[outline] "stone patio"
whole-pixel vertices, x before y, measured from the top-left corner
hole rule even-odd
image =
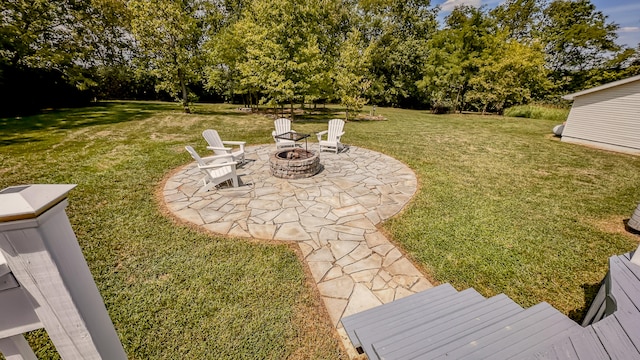
[[[433,287],[416,268],[375,226],[398,213],[414,195],[418,184],[415,175],[405,164],[383,154],[353,146],[338,154],[323,152],[321,156],[322,171],[311,178],[292,180],[276,178],[270,174],[269,157],[275,150],[275,144],[246,147],[246,163],[238,168],[240,185],[237,189],[226,185],[206,193],[199,192],[202,175],[193,162],[174,174],[164,185],[164,199],[167,206],[177,217],[223,235],[297,242],[317,285],[329,315],[351,356],[355,353],[339,321],[342,317]]]

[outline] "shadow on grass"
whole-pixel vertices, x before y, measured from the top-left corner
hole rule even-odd
[[[588,310],[596,296],[601,286],[601,283],[595,283],[593,284],[585,284],[581,285],[584,293],[584,305],[580,308],[575,309],[569,312],[568,317],[580,324],[581,324]]]
[[[0,146],[38,141],[37,137],[29,137],[27,133],[36,131],[74,129],[93,126],[119,123],[123,122],[144,120],[159,111],[174,111],[180,109],[174,103],[148,103],[126,102],[108,102],[106,103],[98,103],[91,106],[81,108],[54,110],[45,110],[41,114],[23,117],[0,118]]]
[[[236,105],[229,105],[234,106],[227,109],[217,109],[213,110],[208,104],[202,103],[200,104],[194,104],[191,108],[193,114],[198,115],[228,116],[235,117],[240,117],[249,116],[256,113],[254,112],[248,112],[237,110],[242,106]]]
[[[344,109],[333,106],[329,107],[306,107],[302,109],[298,107],[294,109],[294,115],[293,123],[322,123],[326,124],[329,120],[337,118],[344,119]],[[273,118],[291,118],[291,112],[289,108],[281,109],[264,108],[252,113],[256,114],[256,113]]]

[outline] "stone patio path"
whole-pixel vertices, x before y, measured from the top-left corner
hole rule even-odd
[[[359,312],[432,287],[432,285],[400,251],[376,228],[376,224],[397,214],[415,193],[417,186],[415,174],[404,164],[384,154],[352,146],[339,154],[324,152],[320,156],[324,169],[318,174],[308,179],[288,180],[276,178],[270,175],[269,156],[275,149],[275,144],[246,147],[247,162],[239,168],[240,186],[235,188],[225,186],[207,193],[200,192],[202,174],[193,163],[181,169],[164,184],[164,199],[167,207],[178,217],[220,234],[233,236],[297,242],[316,283],[332,322],[352,356],[354,351],[339,321],[342,317]]]

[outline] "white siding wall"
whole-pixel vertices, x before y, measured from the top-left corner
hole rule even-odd
[[[576,97],[567,120],[562,136],[562,141],[585,143],[610,149],[625,150],[632,152],[640,151],[640,80]]]

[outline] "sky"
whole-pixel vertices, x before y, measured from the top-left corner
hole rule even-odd
[[[607,21],[619,24],[617,44],[624,45],[635,48],[640,42],[640,0],[590,0],[595,5],[597,10],[608,16]],[[479,7],[485,5],[489,8],[493,8],[503,2],[502,0],[431,0],[432,6],[441,5],[441,11],[438,18],[443,19],[455,6],[463,4]]]

